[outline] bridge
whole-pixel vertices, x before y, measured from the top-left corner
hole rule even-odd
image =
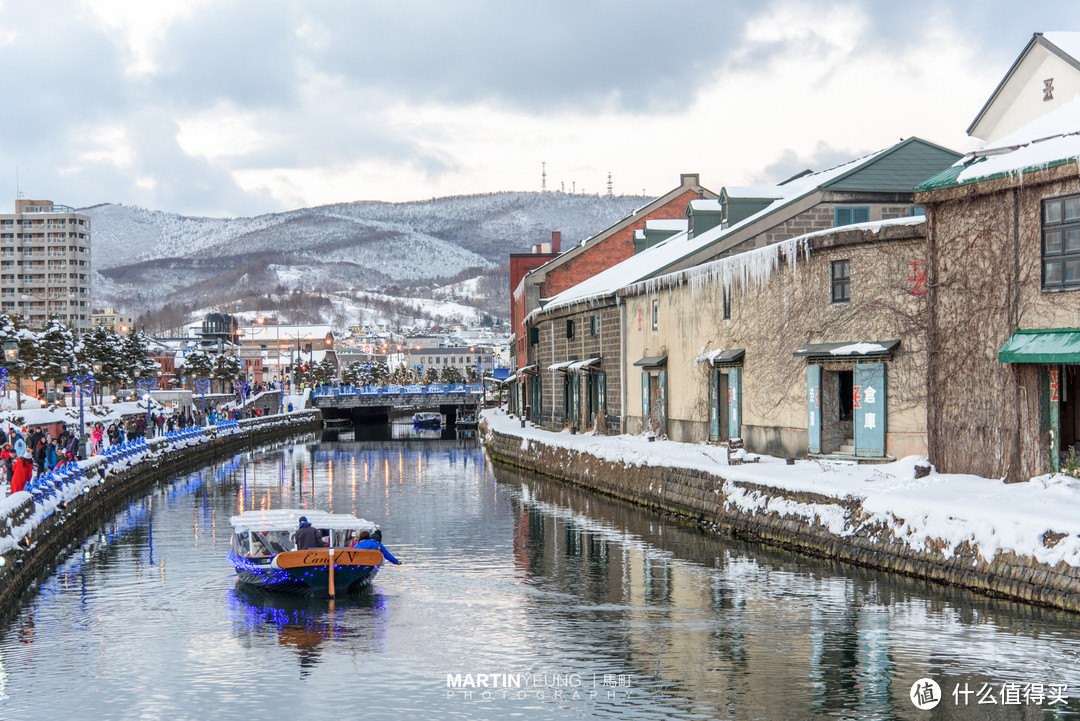
[[[392,412],[408,412],[422,410],[437,410],[447,418],[448,423],[454,422],[460,409],[465,406],[480,407],[483,401],[484,384],[412,384],[379,386],[374,385],[321,387],[313,390],[311,403],[322,411],[324,419],[347,419],[355,423],[386,422]]]

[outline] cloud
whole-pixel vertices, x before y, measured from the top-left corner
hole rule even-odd
[[[777,181],[795,170],[847,160],[914,134],[962,150],[964,129],[1035,30],[1066,29],[1080,25],[1080,6],[1037,0],[1018,6],[1005,0],[890,3],[824,0],[779,0],[765,4],[644,0],[526,3],[485,0],[438,2],[196,0],[182,4],[108,0],[54,0],[47,14],[31,3],[0,3],[0,70],[15,90],[0,123],[0,167],[18,167],[27,193],[78,206],[113,200],[178,212],[233,215],[360,198],[396,200],[507,189],[539,189],[541,161],[547,161],[548,185],[602,193],[610,170],[618,192],[665,192],[683,172],[700,172],[706,186]]]

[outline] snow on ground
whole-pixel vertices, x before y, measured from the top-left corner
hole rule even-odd
[[[480,322],[481,312],[477,308],[450,301],[434,299],[418,298],[403,298],[375,293],[359,293],[355,295],[360,302],[367,298],[397,303],[404,307],[420,310],[432,317],[442,318],[469,325],[476,325]]]
[[[1014,552],[1053,565],[1061,561],[1080,568],[1080,479],[1060,474],[1035,477],[1027,483],[1005,484],[1000,480],[960,474],[939,474],[934,468],[926,478],[914,479],[914,467],[927,460],[914,455],[888,464],[858,464],[846,461],[798,460],[790,467],[783,459],[763,455],[758,463],[728,466],[725,447],[660,440],[649,442],[646,436],[555,433],[530,426],[521,429],[519,420],[498,409],[483,415],[492,430],[522,438],[523,449],[533,442],[588,453],[601,459],[631,466],[666,466],[708,471],[728,479],[796,492],[812,492],[840,500],[857,498],[870,519],[846,519],[843,506],[830,503],[801,503],[772,497],[729,483],[725,489],[729,502],[745,511],[765,509],[783,514],[817,519],[838,536],[851,536],[866,526],[880,521],[917,551],[942,541],[942,554],[949,558],[965,540],[988,562],[999,552]],[[1043,540],[1047,530],[1065,536],[1049,546]]]

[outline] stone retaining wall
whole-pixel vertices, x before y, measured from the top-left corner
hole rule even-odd
[[[698,470],[658,466],[636,466],[602,460],[589,454],[495,432],[482,423],[482,439],[491,459],[498,462],[596,491],[651,509],[671,513],[713,530],[810,554],[971,589],[988,595],[1080,612],[1080,570],[1063,562],[1053,566],[1013,553],[999,553],[988,562],[963,543],[952,556],[935,552],[932,538],[926,545],[930,550],[916,549],[880,523],[871,523],[858,498],[840,498],[725,479],[720,475]],[[830,530],[828,512],[833,510],[832,521],[842,517],[844,527],[857,529],[854,533],[841,535]],[[1044,539],[1048,546],[1056,541]]]
[[[0,617],[8,617],[17,607],[17,603],[27,587],[46,576],[71,550],[97,529],[101,518],[119,510],[132,498],[144,495],[155,483],[215,462],[247,448],[297,434],[316,431],[322,427],[319,411],[305,411],[281,416],[272,416],[242,421],[241,432],[214,438],[202,443],[170,452],[159,459],[142,462],[123,472],[108,476],[104,483],[94,486],[68,503],[64,509],[48,517],[28,536],[23,539],[19,549],[4,554],[4,564],[0,569]],[[26,501],[4,520],[3,529],[7,532],[20,525],[35,512],[33,499]]]

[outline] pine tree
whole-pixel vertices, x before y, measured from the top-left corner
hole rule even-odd
[[[128,334],[121,339],[121,357],[126,369],[123,381],[133,383],[136,378],[148,378],[160,371],[160,365],[150,357],[147,340],[138,330],[133,328]]]
[[[337,367],[329,358],[325,358],[313,369],[316,382],[327,383],[337,376]]]
[[[200,349],[188,351],[183,360],[182,372],[187,384],[189,384],[194,387],[193,381],[197,379],[210,379],[213,373],[213,361],[210,355]]]
[[[462,383],[464,380],[460,370],[455,366],[451,365],[447,365],[443,367],[440,378],[441,382],[449,384]]]
[[[31,376],[47,384],[51,381],[55,387],[63,383],[68,376],[80,374],[75,353],[75,339],[73,330],[57,318],[50,318],[46,328],[37,338],[34,349],[27,361],[27,369]]]
[[[120,386],[128,378],[128,369],[123,353],[122,338],[106,326],[98,326],[89,333],[81,337],[76,354],[80,369],[92,371],[95,379],[95,386],[99,396],[103,400],[106,387]]]
[[[369,374],[371,384],[383,385],[388,381],[390,374],[389,369],[385,361],[377,361],[379,362],[372,363]]]
[[[356,386],[364,384],[367,376],[365,364],[357,361],[356,360],[343,369],[342,374],[343,384]]]
[[[217,355],[212,361],[213,377],[219,380],[221,393],[227,392],[227,384],[243,377],[244,369],[243,361],[237,356],[225,353]]]

